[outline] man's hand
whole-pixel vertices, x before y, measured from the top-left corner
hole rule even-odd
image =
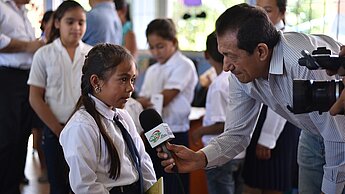
[[[338,114],[344,114],[345,106],[345,90],[343,90],[338,100],[334,103],[329,112],[330,112],[330,114],[334,116]],[[327,70],[327,73],[330,75],[339,74],[337,75],[344,76],[345,74],[345,67],[341,66],[336,72],[334,71]],[[343,44],[340,49],[339,57],[345,57],[345,47]],[[343,79],[343,84],[345,84],[345,79]]]
[[[337,74],[341,76],[344,76],[345,74],[345,68],[342,64],[342,67],[341,65],[337,71],[331,70],[326,70],[327,74],[329,75],[333,75]],[[345,57],[345,45],[344,45],[340,47],[339,57]]]
[[[0,52],[4,53],[8,53],[23,52],[34,53],[41,47],[46,43],[42,40],[38,40],[38,39],[31,41],[23,41],[16,39],[11,39],[10,43],[4,48],[0,49]]]
[[[334,116],[338,114],[344,114],[345,106],[345,90],[343,89],[339,98],[333,105],[329,111],[332,116]],[[343,83],[345,86],[345,79],[343,79]]]
[[[261,160],[267,160],[271,158],[271,149],[268,148],[262,145],[258,144],[257,143],[256,150],[256,156]]]
[[[36,40],[28,42],[27,46],[26,51],[30,53],[35,53],[38,49],[44,45],[45,45],[45,41],[43,40],[36,39]]]
[[[187,173],[196,170],[201,169],[205,167],[207,163],[207,160],[205,154],[201,151],[195,152],[191,150],[184,146],[171,144],[167,143],[166,145],[167,149],[171,151],[173,154],[173,158],[168,158],[168,154],[163,152],[161,148],[157,148],[157,152],[158,152],[157,156],[162,159],[161,165],[163,166],[165,171],[171,173],[173,172],[172,169],[176,164],[177,166],[179,174],[180,173]]]

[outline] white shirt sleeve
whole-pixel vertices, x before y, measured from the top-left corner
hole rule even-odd
[[[40,48],[34,55],[32,64],[30,72],[28,82],[26,82],[30,85],[37,86],[37,87],[46,88],[47,84],[47,74],[45,57],[43,56],[47,56],[47,53],[43,52],[47,49],[43,48]]]
[[[258,144],[262,145],[268,148],[272,149],[276,146],[276,142],[284,128],[285,125],[287,121],[282,117],[269,108],[268,107],[266,118],[262,127],[261,133],[258,142]]]
[[[69,177],[71,185],[72,190],[76,193],[84,194],[88,193],[101,194],[108,194],[109,192],[103,183],[99,181],[97,176],[95,172],[97,172],[98,162],[99,155],[97,149],[99,148],[100,134],[96,132],[98,129],[96,123],[92,123],[88,124],[79,122],[78,124],[73,123],[66,126],[63,130],[68,130],[68,133],[61,133],[60,138],[60,142],[63,148],[65,158],[70,168]],[[85,117],[78,119],[92,119]]]
[[[205,154],[208,161],[207,168],[209,168],[222,165],[232,159],[246,148],[249,144],[252,132],[253,132],[259,113],[262,104],[249,96],[241,89],[241,85],[235,76],[232,73],[229,78],[230,82],[229,87],[229,103],[227,108],[225,126],[225,131],[216,138],[210,141],[210,143],[205,147],[201,149]]]
[[[181,91],[189,84],[190,84],[187,80],[191,80],[185,78],[191,78],[195,76],[195,72],[194,70],[187,61],[183,61],[183,63],[175,65],[174,71],[171,72],[171,74],[166,81],[166,82],[164,85],[164,89],[177,89],[180,91]]]

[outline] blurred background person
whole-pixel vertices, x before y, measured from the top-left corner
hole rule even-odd
[[[137,99],[142,105],[144,109],[152,106],[151,98],[154,96],[162,96],[162,102],[157,106],[163,107],[161,112],[163,121],[168,124],[175,136],[171,142],[188,146],[189,142],[188,132],[190,127],[189,116],[191,109],[191,105],[194,95],[194,90],[198,80],[196,70],[193,62],[179,51],[175,25],[171,19],[155,19],[148,24],[146,31],[147,42],[152,56],[157,62],[149,67],[146,72],[141,90]],[[164,171],[157,156],[156,151],[148,146],[148,150],[154,165],[157,178],[164,177],[164,194],[171,194],[182,193],[181,189],[184,189],[185,193],[189,194],[189,174],[187,173],[176,176],[176,174],[169,174]],[[178,177],[182,180],[183,187],[181,187]]]
[[[42,144],[43,128],[44,124],[43,123],[37,115],[38,114],[34,113],[32,128],[33,144],[33,155],[36,150],[39,158],[41,173],[40,177],[37,178],[40,183],[44,183],[48,181],[46,163],[44,153],[42,149]],[[46,42],[48,37],[50,36],[53,20],[53,11],[50,10],[45,12],[43,17],[41,23],[40,29],[42,30],[41,39],[42,39]]]
[[[115,5],[117,12],[122,24],[122,45],[129,50],[132,55],[136,58],[137,56],[137,45],[136,38],[135,34],[133,30],[133,26],[130,15],[130,9],[129,4],[125,1],[127,0],[114,0]]]
[[[52,17],[54,12],[51,10],[49,10],[45,12],[41,21],[41,24],[40,28],[42,32],[41,34],[41,38],[45,40],[46,42],[48,37],[49,37],[52,25]]]
[[[28,140],[31,133],[31,128],[33,113],[28,101],[29,89],[26,83],[29,75],[29,71],[31,66],[33,54],[37,49],[44,45],[44,42],[35,38],[34,30],[31,25],[27,16],[27,11],[24,6],[29,3],[29,0],[8,0],[0,2],[0,85],[4,92],[0,97],[0,189],[0,193],[13,194],[20,194],[19,187],[21,181],[23,180],[27,150]]]
[[[99,43],[110,43],[120,45],[122,44],[122,24],[120,19],[116,11],[115,6],[113,0],[89,0],[89,3],[92,8],[87,14],[87,28],[82,40],[86,43],[93,46]]]
[[[81,94],[81,91],[77,89],[81,83],[82,66],[86,55],[92,46],[86,44],[81,41],[86,29],[86,16],[85,11],[81,5],[75,1],[63,1],[55,11],[53,17],[53,23],[50,35],[48,39],[48,44],[40,49],[35,53],[29,78],[27,83],[30,85],[30,93],[29,97],[30,103],[37,114],[44,124],[43,131],[43,148],[45,156],[48,173],[48,178],[50,185],[50,194],[65,194],[70,192],[67,163],[64,158],[63,151],[58,139],[65,124],[72,113],[77,101]]]

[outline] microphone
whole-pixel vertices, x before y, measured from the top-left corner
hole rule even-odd
[[[168,125],[169,124],[164,123],[161,117],[158,112],[154,109],[146,109],[140,113],[139,118],[140,123],[145,133],[145,136],[147,140],[151,147],[151,148],[155,148],[160,145],[163,151],[163,152],[167,153],[169,158],[172,158],[172,154],[166,147],[165,143],[171,139],[175,137],[173,133],[170,129]],[[177,167],[175,164],[172,170],[177,173]]]

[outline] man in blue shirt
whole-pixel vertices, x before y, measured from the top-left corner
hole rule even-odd
[[[92,8],[87,14],[87,27],[86,32],[83,38],[84,42],[93,46],[99,43],[110,43],[114,44],[121,45],[122,41],[122,24],[118,15],[116,11],[114,2],[111,0],[89,0],[89,3]]]

